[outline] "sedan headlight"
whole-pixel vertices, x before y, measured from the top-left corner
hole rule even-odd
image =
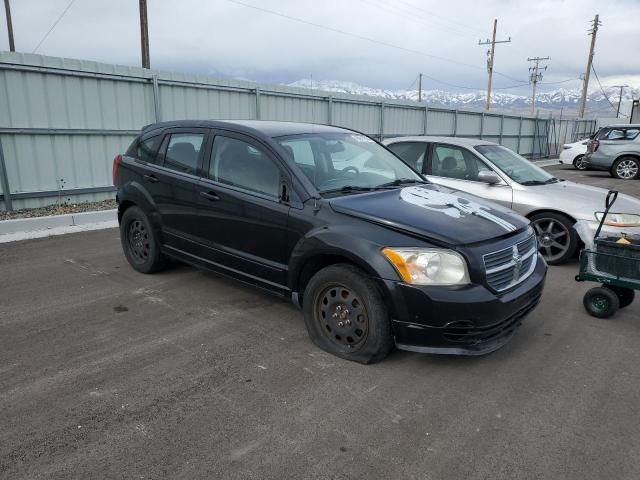
[[[459,254],[452,250],[432,248],[425,249],[419,248],[387,248],[382,249],[383,254],[394,267],[404,282],[419,285],[436,285],[440,286],[465,285],[470,283],[466,260]]]
[[[604,223],[604,225],[610,226],[623,227],[640,227],[640,215],[635,214],[621,213],[608,213]],[[596,212],[595,215],[596,219],[600,222],[604,214],[603,212]]]

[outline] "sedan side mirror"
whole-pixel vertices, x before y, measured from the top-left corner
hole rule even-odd
[[[500,183],[500,178],[495,172],[486,170],[484,171],[480,171],[478,174],[478,181],[480,181],[489,184],[495,184]]]

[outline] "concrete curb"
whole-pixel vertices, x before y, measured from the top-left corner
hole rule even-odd
[[[107,223],[117,223],[117,208],[112,210],[94,211],[70,214],[51,216],[29,218],[0,221],[0,238],[4,235],[36,232],[62,228],[67,227],[79,227]]]

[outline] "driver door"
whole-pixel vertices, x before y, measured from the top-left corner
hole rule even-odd
[[[430,150],[431,154],[427,169],[427,178],[434,183],[456,190],[472,194],[484,199],[498,203],[508,208],[512,208],[513,195],[511,186],[502,180],[496,184],[489,184],[478,180],[478,173],[482,171],[494,171],[475,155],[464,147],[446,144],[434,144]]]

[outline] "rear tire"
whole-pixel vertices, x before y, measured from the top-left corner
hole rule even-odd
[[[389,315],[381,293],[376,285],[364,272],[352,265],[346,264],[336,264],[324,268],[314,275],[305,288],[303,302],[304,319],[310,339],[320,348],[341,358],[365,364],[376,362],[386,357],[394,345]]]
[[[596,287],[589,290],[585,295],[583,301],[584,306],[588,313],[594,317],[604,319],[609,318],[615,314],[620,307],[620,302],[618,297],[615,292],[607,287]]]
[[[614,292],[618,297],[620,305],[620,308],[624,308],[632,304],[634,300],[635,296],[634,290],[627,288],[610,286],[606,288],[608,288]]]
[[[168,257],[160,251],[159,243],[148,219],[143,210],[136,206],[131,206],[123,213],[120,223],[120,237],[124,253],[130,265],[136,270],[142,273],[154,273],[162,270],[168,265]]]
[[[587,170],[587,166],[584,162],[584,155],[578,155],[573,161],[573,165],[576,170],[582,171]]]
[[[626,156],[620,158],[614,162],[610,172],[613,177],[624,180],[630,180],[640,178],[640,160],[634,157]]]

